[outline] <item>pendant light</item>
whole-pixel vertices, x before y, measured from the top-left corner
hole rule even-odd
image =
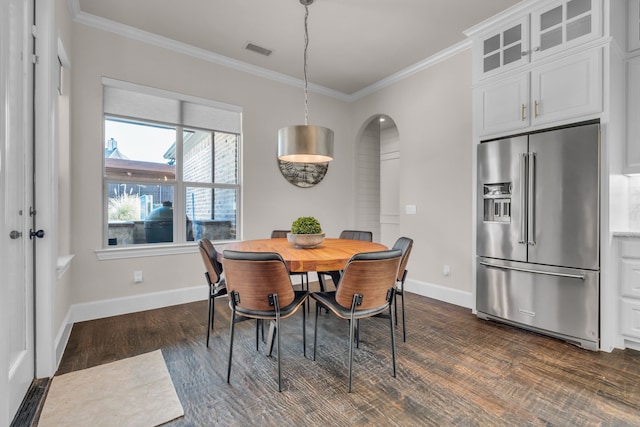
[[[308,125],[308,92],[307,69],[307,53],[309,41],[308,30],[308,7],[315,0],[299,0],[305,8],[304,28],[305,36],[304,59],[304,86],[305,108],[305,124],[290,126],[279,129],[278,134],[278,159],[284,161],[298,163],[321,163],[333,160],[333,148],[334,134],[333,130],[325,127],[312,125]]]

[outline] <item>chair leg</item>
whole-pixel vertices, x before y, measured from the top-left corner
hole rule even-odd
[[[394,313],[391,307],[389,305],[390,323],[391,336],[392,358],[392,362],[393,376],[395,379],[396,375],[396,355],[395,346],[394,321],[393,316],[394,318]]]
[[[402,312],[403,332],[403,342],[406,342],[406,322],[405,311],[404,290],[404,285],[405,281],[408,271],[405,269],[403,273],[402,279],[400,285],[401,293],[400,291],[402,302]],[[396,320],[396,325],[397,323],[397,318]]]
[[[308,300],[304,300],[306,301],[303,304],[302,312],[303,318],[303,355],[306,359],[306,307],[308,303]]]
[[[401,306],[402,317],[403,337],[403,342],[406,342],[406,322],[405,309],[404,290],[402,285],[401,292],[401,300],[402,308]],[[396,318],[396,322],[397,324],[397,320]]]
[[[396,292],[394,303],[395,322],[396,327],[397,325],[398,320],[397,303],[397,298],[399,294],[401,295],[401,293],[399,293]]]
[[[235,314],[235,309],[232,313],[230,325],[230,333],[229,354],[228,366],[227,379],[227,383],[231,382],[230,381],[230,376],[232,360],[233,343],[234,339]]]
[[[321,292],[325,292],[326,286],[325,288],[324,278],[322,273],[318,273],[318,279],[320,290]]]
[[[273,299],[275,308],[276,320],[276,332],[275,330],[277,340],[278,364],[278,387],[280,393],[282,390],[281,364],[281,360],[282,354],[281,355],[280,325],[280,309],[278,301],[277,294],[273,294]]]
[[[356,320],[352,318],[350,322],[350,328],[349,351],[349,355],[348,378],[348,392],[351,393],[352,389],[352,375],[353,353],[353,345],[356,326]]]
[[[302,289],[307,291],[311,290],[308,288],[310,287],[309,282],[309,277],[307,272],[305,272],[303,277],[303,283],[306,278],[306,289]],[[311,313],[310,312],[310,304],[308,304],[308,299],[307,302],[307,312]]]
[[[262,323],[262,320],[260,319],[256,319],[256,351],[259,351],[259,337],[260,327]]]
[[[316,349],[317,339],[318,319],[318,315],[320,310],[320,306],[321,305],[316,302],[315,307],[315,318],[314,331],[313,352],[313,361],[317,360],[316,359]]]
[[[212,329],[213,325],[213,312],[214,308],[213,304],[214,302],[210,295],[209,299],[208,308],[208,312],[207,331],[206,344],[207,348],[209,347],[210,331]]]

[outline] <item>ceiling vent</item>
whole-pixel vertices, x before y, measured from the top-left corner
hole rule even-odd
[[[244,46],[246,50],[252,51],[265,56],[269,56],[272,52],[272,50],[262,47],[252,43],[248,43]]]

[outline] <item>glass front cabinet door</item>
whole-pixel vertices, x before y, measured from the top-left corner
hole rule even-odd
[[[483,78],[491,76],[500,72],[506,71],[528,62],[528,44],[529,36],[528,21],[527,17],[523,17],[518,20],[506,26],[500,30],[491,32],[484,36],[476,46],[476,56],[479,66],[478,77]]]
[[[602,25],[601,0],[571,0],[567,1],[555,2],[550,6],[546,6],[531,13],[531,29],[532,35],[531,40],[532,60],[587,42],[600,36],[602,32]]]

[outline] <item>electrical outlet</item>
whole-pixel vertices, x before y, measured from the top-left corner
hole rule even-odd
[[[450,270],[450,266],[448,265],[444,265],[443,268],[443,275],[445,276],[449,276],[451,272]]]
[[[134,283],[142,283],[143,281],[143,272],[141,271],[134,271]]]

